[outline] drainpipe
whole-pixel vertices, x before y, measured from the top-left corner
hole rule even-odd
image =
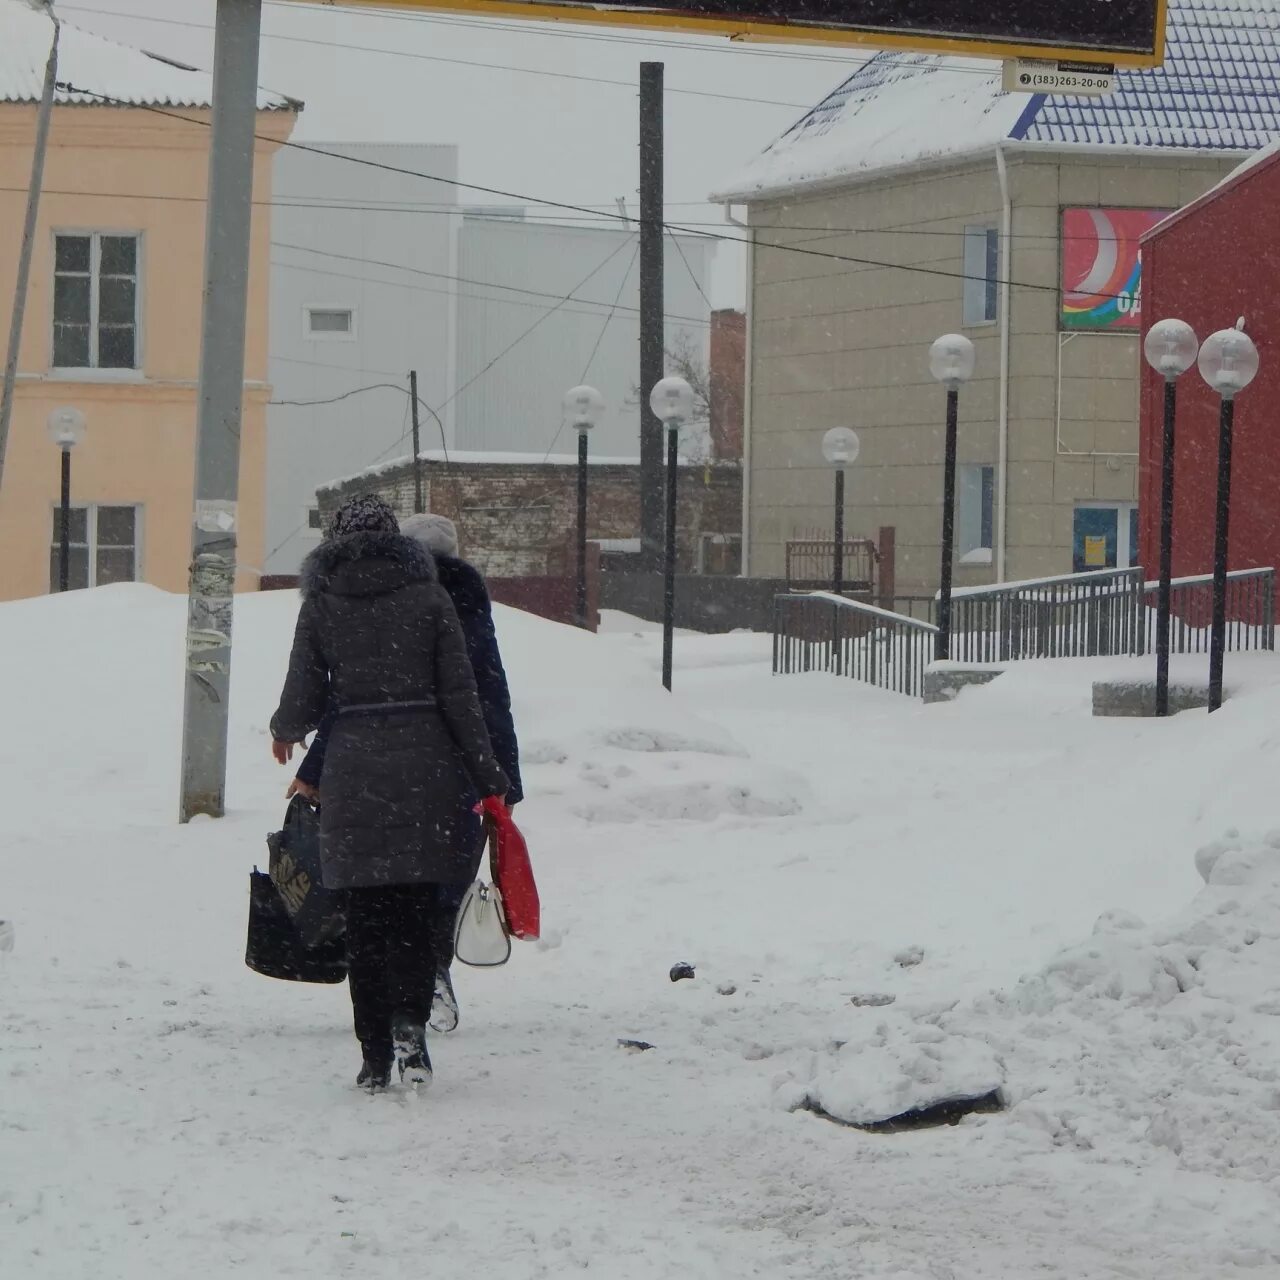
[[[755,255],[756,243],[754,229],[733,215],[732,206],[727,203],[722,207],[727,222],[746,230],[746,270],[744,364],[742,494],[741,576],[749,578],[751,549],[750,531],[752,431],[753,377],[753,306]]]
[[[1012,208],[1005,155],[1003,144],[997,144],[995,152],[1002,204],[1001,227],[1001,287],[1000,314],[1001,319],[997,489],[996,502],[996,581],[1006,581],[1010,361],[1012,248]]]

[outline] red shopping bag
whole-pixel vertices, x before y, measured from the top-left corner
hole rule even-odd
[[[510,935],[522,940],[536,940],[540,934],[540,901],[526,842],[505,804],[496,796],[483,801],[480,808],[491,825],[495,837],[493,849],[493,872],[501,897]]]

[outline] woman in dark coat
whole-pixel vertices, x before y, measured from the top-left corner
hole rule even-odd
[[[421,514],[408,517],[401,526],[403,533],[421,543],[434,557],[438,578],[453,603],[462,628],[490,741],[495,755],[510,783],[506,801],[510,808],[523,801],[517,737],[512,713],[510,693],[496,634],[489,596],[481,573],[460,557],[457,531],[453,522],[437,514]],[[433,952],[437,968],[430,1018],[431,1028],[445,1033],[457,1028],[460,1013],[449,970],[453,959],[453,933],[466,884],[442,884],[432,924]],[[318,803],[329,737],[337,716],[332,704],[297,772],[290,794],[296,791]],[[471,813],[479,796],[468,795],[464,822]]]
[[[440,885],[473,881],[483,845],[478,819],[466,810],[469,797],[507,796],[509,783],[492,752],[461,627],[431,557],[419,543],[402,535],[392,510],[377,497],[365,496],[346,503],[335,516],[328,538],[305,560],[302,575],[303,601],[280,705],[271,723],[275,757],[283,764],[332,704],[338,709],[326,758],[321,829],[322,876],[326,888],[349,890],[347,945],[355,1028],[365,1055],[358,1082],[371,1088],[386,1086],[394,1055],[403,1078],[422,1085],[431,1079],[424,1031],[435,965],[428,926]]]

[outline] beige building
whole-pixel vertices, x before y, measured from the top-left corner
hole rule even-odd
[[[1137,240],[1143,229],[1211,187],[1250,150],[1280,133],[1280,48],[1273,15],[1230,13],[1231,27],[1218,32],[1201,12],[1171,43],[1170,61],[1161,72],[1123,72],[1115,95],[1091,102],[1000,92],[998,71],[954,60],[883,54],[872,60],[715,197],[745,206],[750,229],[747,573],[781,576],[787,541],[832,528],[832,480],[819,446],[827,428],[851,425],[861,436],[861,456],[848,472],[847,522],[851,536],[873,537],[880,526],[896,526],[898,594],[932,592],[939,582],[945,393],[928,375],[928,346],[942,333],[963,332],[976,345],[977,373],[960,395],[955,582],[963,586],[1128,564],[1136,554],[1140,281]],[[1214,72],[1214,92],[1205,100],[1177,89],[1197,57]],[[1242,46],[1274,66],[1260,84],[1257,63],[1238,56]],[[1172,10],[1175,28],[1201,1],[1183,2]],[[1237,40],[1235,60],[1216,54]]]
[[[0,598],[26,597],[50,591],[60,460],[44,429],[51,410],[72,406],[88,419],[87,439],[73,451],[72,582],[82,586],[137,579],[174,591],[185,590],[190,546],[211,91],[210,77],[76,29],[63,22],[59,66],[60,89],[54,110],[23,331],[14,411],[0,496]],[[240,588],[255,588],[263,551],[267,353],[269,217],[272,154],[291,131],[301,104],[261,91],[246,358],[240,497]],[[0,330],[6,345],[32,160],[37,107],[52,30],[49,18],[14,0],[0,0]]]

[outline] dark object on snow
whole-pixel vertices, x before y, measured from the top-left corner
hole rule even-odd
[[[722,984],[717,987],[717,993],[726,997],[735,995],[738,989],[735,984],[730,983]]]
[[[245,961],[247,966],[263,976],[289,981],[322,984],[338,984],[347,978],[347,964],[345,946],[342,938],[330,939],[313,948],[305,947],[270,876],[256,869],[251,873],[249,914]]]
[[[995,1113],[1005,1110],[998,1090],[978,1097],[948,1100],[929,1107],[912,1110],[879,1122],[860,1124],[841,1119],[824,1110],[815,1100],[807,1098],[797,1109],[808,1112],[837,1125],[872,1133],[892,1134],[929,1128],[958,1125],[965,1115],[977,1113]]]
[[[434,556],[439,582],[451,599],[461,625],[494,755],[509,780],[507,803],[514,806],[524,799],[519,766],[519,748],[512,714],[509,687],[498,644],[489,595],[481,573],[466,561],[452,556]],[[330,707],[297,773],[298,779],[311,786],[320,787],[329,737],[337,717],[336,708]],[[481,797],[469,796],[468,812]]]
[[[654,1049],[655,1046],[645,1041],[629,1039],[619,1039],[617,1043],[619,1047],[632,1052],[644,1052]]]
[[[883,1007],[894,1003],[897,997],[892,994],[878,993],[853,995],[850,1001],[855,1007]]]
[[[298,742],[319,725],[332,704],[338,708],[324,764],[321,850],[325,888],[346,889],[473,881],[483,848],[481,821],[467,807],[472,796],[507,795],[510,785],[492,752],[461,627],[449,596],[438,581],[433,557],[417,542],[398,533],[363,531],[327,539],[308,556],[301,571],[303,597],[286,682],[270,731],[277,741]]]
[[[321,882],[320,841],[320,819],[318,811],[302,795],[295,795],[290,802],[282,829],[268,836],[269,874],[304,945],[309,948],[342,935],[346,928],[345,899],[341,892],[326,889]]]
[[[683,980],[695,979],[695,968],[690,964],[686,962],[681,962],[674,965],[670,971],[670,980],[674,983]]]

